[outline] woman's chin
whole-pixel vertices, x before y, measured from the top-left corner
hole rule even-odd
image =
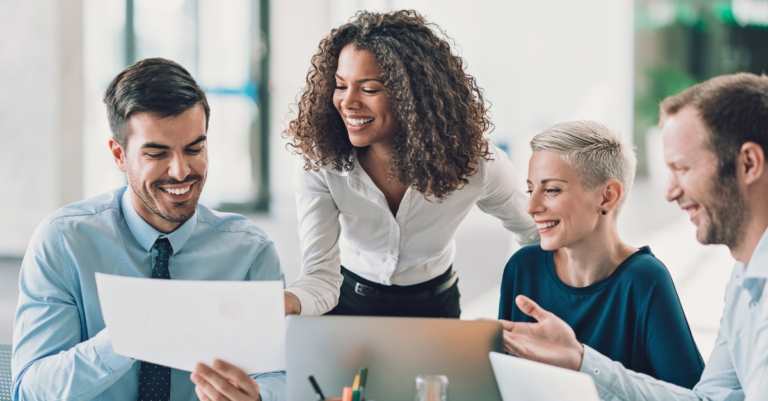
[[[349,139],[352,145],[357,148],[361,148],[366,147],[370,145],[369,141],[365,137],[361,137],[360,135],[349,134]]]
[[[370,144],[366,142],[360,141],[351,141],[352,145],[356,148],[364,148],[369,146]]]
[[[560,244],[555,241],[548,241],[542,238],[542,241],[540,242],[540,246],[543,250],[548,251],[554,251],[562,247],[561,244]]]

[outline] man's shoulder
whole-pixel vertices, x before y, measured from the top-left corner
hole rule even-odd
[[[197,220],[198,224],[202,224],[206,229],[225,234],[238,234],[253,237],[262,241],[268,241],[268,237],[265,231],[256,225],[248,218],[239,214],[222,212],[214,210],[203,204],[198,204],[197,211],[198,215]]]
[[[116,228],[121,222],[122,216],[119,204],[121,195],[126,188],[120,188],[95,197],[71,204],[63,207],[46,217],[38,226],[29,242],[28,249],[39,254],[56,253],[64,252],[61,241],[75,240],[69,244],[67,253],[73,251],[73,244],[89,244],[93,241],[83,241],[83,238],[95,239],[101,238],[114,232]]]
[[[94,197],[70,204],[59,209],[47,217],[46,221],[60,225],[82,220],[94,216],[99,216],[105,212],[120,214],[120,199],[125,190],[125,186]]]

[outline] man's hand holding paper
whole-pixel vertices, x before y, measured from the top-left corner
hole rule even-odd
[[[196,384],[195,391],[198,397],[202,401],[228,400],[233,401],[261,401],[258,383],[244,372],[236,367],[223,361],[216,360],[211,367],[201,363],[197,364],[195,370],[191,375],[191,380]]]

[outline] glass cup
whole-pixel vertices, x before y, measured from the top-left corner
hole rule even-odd
[[[443,375],[420,375],[416,377],[415,382],[416,388],[415,401],[448,401],[448,386],[449,382],[447,377]]]

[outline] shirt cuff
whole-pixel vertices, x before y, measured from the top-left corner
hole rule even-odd
[[[310,293],[300,288],[296,287],[292,287],[285,290],[290,292],[296,296],[299,300],[301,305],[300,315],[305,316],[313,316],[320,315],[328,311],[319,312],[316,307],[316,303],[315,303],[314,298]]]
[[[613,371],[614,368],[613,361],[585,344],[583,344],[584,352],[581,366],[579,371],[590,375],[593,379],[597,387],[599,393],[602,395],[609,391],[612,385],[615,375]]]
[[[287,397],[286,392],[287,392],[286,385],[286,375],[285,371],[280,371],[276,372],[270,372],[252,376],[255,379],[259,386],[259,391],[262,401],[286,401]]]
[[[99,359],[106,368],[112,373],[126,370],[136,361],[133,359],[116,353],[113,349],[107,328],[104,328],[92,338],[89,340],[93,343],[94,350]]]

